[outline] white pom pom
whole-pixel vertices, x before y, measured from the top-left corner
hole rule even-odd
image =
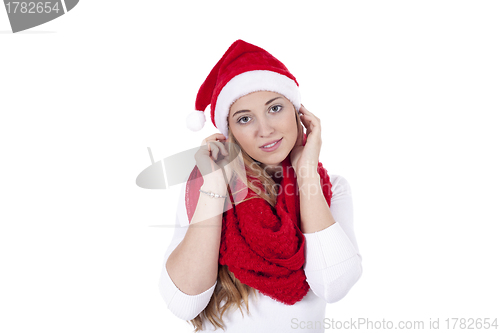
[[[206,120],[204,112],[200,111],[193,111],[187,116],[186,120],[186,124],[189,129],[193,131],[198,131],[202,129]]]

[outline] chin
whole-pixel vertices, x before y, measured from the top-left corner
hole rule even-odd
[[[274,165],[279,164],[287,157],[290,152],[289,150],[285,155],[283,152],[275,154],[266,158],[256,159],[260,162],[267,165]]]

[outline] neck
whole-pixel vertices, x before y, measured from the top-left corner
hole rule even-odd
[[[261,164],[261,166],[275,181],[279,181],[280,180],[283,178],[282,165],[280,162],[279,164],[275,165],[269,165]]]

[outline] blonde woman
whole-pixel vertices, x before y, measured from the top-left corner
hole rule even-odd
[[[210,104],[212,122],[220,132],[206,138],[195,156],[196,166],[182,189],[178,209],[175,233],[163,260],[159,288],[162,296],[170,310],[181,319],[190,321],[196,331],[255,332],[322,332],[326,305],[341,300],[362,275],[361,259],[353,230],[353,209],[350,187],[345,178],[327,172],[319,160],[322,126],[320,119],[302,105],[296,79],[282,63],[265,50],[242,40],[237,40],[232,44],[212,70],[200,88],[196,101],[196,111],[188,117],[188,128],[200,130],[205,122],[204,110]]]

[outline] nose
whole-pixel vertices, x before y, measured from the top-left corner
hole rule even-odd
[[[259,118],[258,125],[259,123],[258,130],[258,135],[263,138],[268,137],[272,135],[274,131],[274,127],[272,123],[267,119],[264,117],[260,119]]]

